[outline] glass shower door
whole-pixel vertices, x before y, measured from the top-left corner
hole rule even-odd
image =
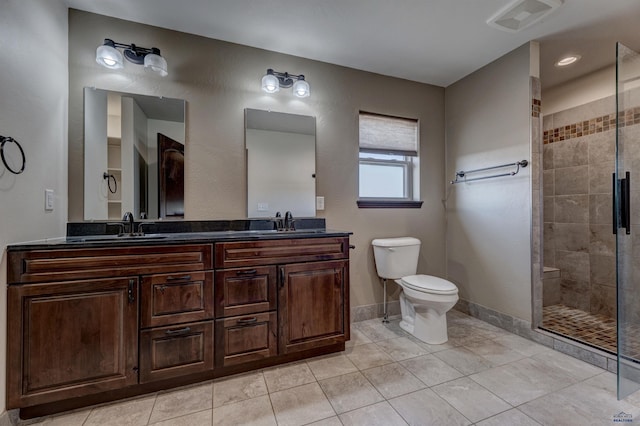
[[[618,400],[640,389],[640,178],[640,55],[618,42],[617,47],[616,78],[617,89],[616,98],[617,107],[616,132],[616,165],[613,183],[613,231],[616,235],[617,289],[617,356]]]

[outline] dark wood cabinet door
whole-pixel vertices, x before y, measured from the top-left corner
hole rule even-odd
[[[224,367],[263,359],[277,355],[277,340],[276,336],[277,330],[276,324],[277,320],[276,311],[216,320],[216,367]]]
[[[223,270],[216,271],[215,282],[216,318],[235,316],[263,312],[276,309],[276,289],[277,279],[275,266],[259,266],[255,267]]]
[[[46,403],[120,388],[137,383],[138,311],[138,278],[119,278],[13,286],[8,287],[8,346],[7,350],[8,390],[8,409]]]
[[[213,272],[193,272],[145,276],[142,280],[141,287],[141,327],[145,328],[206,320],[213,318]]]
[[[280,267],[279,302],[280,353],[288,353],[310,349],[334,343],[344,342],[349,339],[349,313],[348,260],[334,261],[286,265]]]
[[[213,366],[214,342],[214,331],[213,320],[197,323],[190,323],[172,326],[155,328],[141,331],[140,336],[140,383],[144,383],[212,370]]]

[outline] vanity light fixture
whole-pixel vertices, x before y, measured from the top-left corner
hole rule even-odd
[[[562,58],[555,63],[556,68],[557,67],[564,67],[572,64],[576,62],[581,59],[581,55],[569,55]]]
[[[310,88],[309,84],[305,79],[304,75],[293,75],[286,72],[277,72],[272,69],[268,69],[266,74],[262,78],[262,90],[268,93],[274,93],[279,91],[281,87],[286,88],[292,87],[293,92],[295,96],[302,98],[310,96]]]
[[[149,49],[130,44],[117,43],[110,39],[104,39],[103,45],[99,46],[96,51],[96,62],[105,67],[111,69],[119,69],[123,68],[123,57],[134,64],[143,65],[146,70],[156,73],[163,77],[167,75],[167,62],[160,54],[160,50],[154,47]],[[118,48],[123,49],[123,54],[118,49]]]

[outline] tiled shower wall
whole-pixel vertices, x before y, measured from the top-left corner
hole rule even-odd
[[[612,232],[612,176],[615,164],[615,95],[593,102],[543,117],[543,211],[544,225],[543,252],[544,266],[560,268],[559,286],[547,286],[543,289],[545,304],[561,302],[565,305],[593,313],[615,316],[615,238]]]

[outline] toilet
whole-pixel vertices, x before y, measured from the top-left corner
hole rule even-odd
[[[401,318],[400,327],[422,341],[429,344],[442,344],[448,340],[447,332],[446,313],[458,302],[458,289],[452,282],[437,277],[428,275],[416,275],[419,251],[421,244],[420,240],[410,237],[375,239],[372,242],[377,273],[383,279],[392,279],[403,288],[400,296]]]

